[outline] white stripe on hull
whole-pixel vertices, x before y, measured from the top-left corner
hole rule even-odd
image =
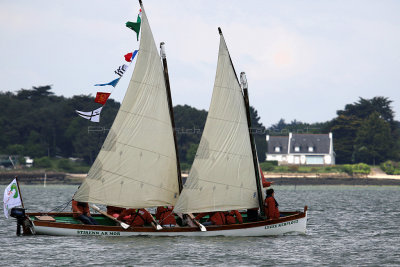
[[[199,231],[191,232],[144,232],[122,231],[108,231],[88,230],[65,228],[41,226],[35,226],[36,234],[51,235],[74,236],[139,236],[143,235],[152,236],[265,236],[282,235],[282,234],[295,232],[304,234],[306,230],[307,213],[305,217],[288,221],[269,225],[246,228],[203,232]]]

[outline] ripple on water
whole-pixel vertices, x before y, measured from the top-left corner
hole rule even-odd
[[[400,187],[360,186],[275,186],[275,194],[281,210],[302,210],[304,205],[309,205],[309,215],[307,235],[288,235],[277,237],[205,237],[201,238],[177,237],[60,237],[49,236],[15,237],[15,221],[0,218],[0,238],[2,244],[12,244],[0,250],[0,257],[4,266],[75,266],[79,264],[86,266],[112,266],[119,265],[126,266],[145,265],[149,266],[160,265],[172,266],[179,265],[209,265],[256,266],[260,265],[321,266],[353,266],[358,265],[367,266],[400,265],[400,253],[398,247],[400,240],[399,228],[400,212],[398,205],[400,201]],[[22,185],[25,206],[31,211],[39,210],[48,211],[67,202],[76,190],[77,186],[30,186]],[[5,186],[1,186],[0,191],[4,190]]]

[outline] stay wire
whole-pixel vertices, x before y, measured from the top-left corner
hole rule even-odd
[[[65,210],[65,209],[72,201],[72,199],[67,202],[58,206],[57,206],[51,210],[46,213],[49,213],[53,211],[61,212]],[[60,209],[62,206],[63,208],[60,210]]]

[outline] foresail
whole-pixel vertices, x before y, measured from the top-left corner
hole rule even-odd
[[[142,9],[142,17],[140,46],[134,71],[124,99],[114,122],[98,156],[84,181],[73,198],[80,201],[131,208],[140,208],[175,204],[179,193],[177,175],[176,158],[174,144],[173,131],[169,114],[165,84],[161,61],[143,6]]]
[[[189,213],[200,212],[232,210],[258,207],[256,181],[244,100],[229,54],[224,38],[221,33],[216,76],[211,103],[206,123],[196,156],[183,190],[175,206],[175,212]]]

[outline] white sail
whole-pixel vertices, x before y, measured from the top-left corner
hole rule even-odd
[[[98,156],[84,181],[73,198],[79,201],[133,208],[140,208],[165,205],[174,205],[179,194],[173,132],[169,113],[166,90],[161,60],[147,19],[145,11],[142,6],[141,37],[139,51],[134,71],[124,99],[108,135]]]
[[[236,76],[224,38],[221,33],[216,76],[210,108],[204,130],[195,159],[188,177],[174,210],[178,212],[187,213],[232,210],[258,207],[256,180],[245,107],[242,91]]]

